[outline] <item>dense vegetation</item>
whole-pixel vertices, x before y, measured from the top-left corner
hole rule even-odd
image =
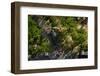
[[[66,59],[83,58],[87,58],[88,47],[87,40],[88,35],[87,30],[88,32],[87,25],[87,19],[88,21],[87,17],[72,17],[56,16],[41,16],[29,15],[28,18],[28,54],[29,58],[27,59],[32,60],[38,60],[55,59]]]

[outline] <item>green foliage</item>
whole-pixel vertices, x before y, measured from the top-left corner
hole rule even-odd
[[[80,17],[61,17],[57,16],[59,17],[55,16],[41,16],[41,20],[40,22],[42,21],[41,25],[42,27],[39,26],[39,16],[34,16],[38,19],[36,20],[31,17],[33,16],[28,16],[28,45],[29,55],[39,55],[39,54],[47,52],[50,53],[54,51],[52,44],[53,43],[49,40],[51,39],[46,36],[41,35],[43,34],[43,32],[47,33],[48,32],[54,31],[56,34],[56,38],[58,38],[53,40],[57,40],[54,42],[58,42],[56,43],[60,45],[58,47],[62,48],[65,53],[69,52],[71,50],[72,52],[75,48],[75,47],[79,46],[79,49],[77,49],[78,51],[76,52],[84,51],[88,51],[87,36],[88,38],[87,29],[87,24],[83,24],[82,21],[83,19]],[[80,20],[81,18],[81,22]],[[85,26],[85,30],[84,28]]]

